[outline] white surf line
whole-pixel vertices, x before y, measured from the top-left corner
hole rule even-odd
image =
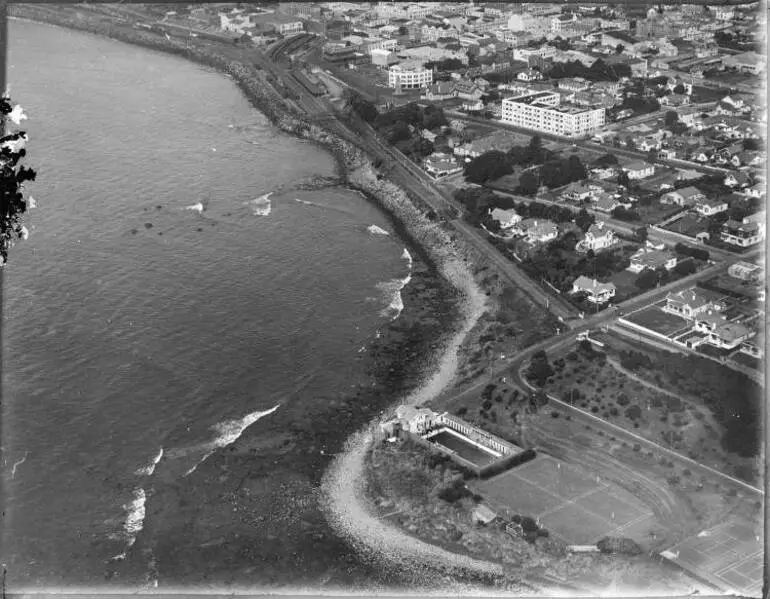
[[[12,479],[16,477],[15,476],[16,468],[20,465],[25,462],[29,452],[27,451],[26,450],[24,457],[20,460],[14,463],[12,468],[11,475]]]

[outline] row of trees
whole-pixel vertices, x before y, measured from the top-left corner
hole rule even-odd
[[[569,292],[575,279],[582,275],[597,279],[607,278],[618,272],[625,270],[631,262],[624,252],[618,251],[605,251],[597,253],[590,251],[583,255],[578,254],[573,251],[576,240],[575,234],[568,232],[561,239],[552,241],[545,247],[531,254],[522,264],[524,270],[534,278],[543,278],[562,292]]]
[[[586,67],[583,63],[577,60],[566,62],[555,63],[548,72],[548,76],[553,79],[578,77],[582,77],[590,81],[610,81],[614,82],[618,81],[623,77],[631,77],[631,71],[630,66],[623,64],[610,65],[600,58],[595,61],[590,67]]]

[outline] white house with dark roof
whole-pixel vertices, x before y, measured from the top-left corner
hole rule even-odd
[[[677,263],[677,258],[675,254],[665,249],[655,249],[648,247],[641,247],[630,259],[630,263],[626,270],[634,273],[638,273],[647,268],[654,270],[663,266],[667,270],[673,269]]]
[[[543,243],[555,239],[558,235],[558,226],[554,223],[545,219],[526,218],[516,225],[518,232],[525,236],[526,240],[530,243]]]
[[[693,206],[700,200],[705,198],[705,194],[695,187],[690,186],[671,191],[660,196],[660,203],[665,204],[674,204],[680,206]]]
[[[572,293],[587,293],[586,299],[595,304],[605,303],[615,296],[616,288],[612,282],[608,283],[602,283],[594,279],[580,275],[573,283]]]
[[[629,179],[633,180],[646,178],[654,175],[655,169],[654,165],[648,163],[641,160],[637,160],[630,163],[624,167],[628,175]]]
[[[728,205],[726,201],[706,198],[702,198],[697,200],[694,206],[695,211],[704,216],[711,216],[728,210]]]
[[[585,236],[578,244],[578,249],[586,251],[591,250],[595,252],[605,249],[611,246],[616,240],[615,231],[611,228],[606,226],[604,221],[597,221],[586,231]]]
[[[666,297],[666,304],[661,310],[684,318],[688,320],[693,320],[710,310],[718,310],[719,306],[713,301],[712,295],[697,287],[691,287],[675,293],[668,293]]]

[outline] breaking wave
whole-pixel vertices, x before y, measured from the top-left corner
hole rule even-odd
[[[190,469],[185,472],[182,476],[188,476],[216,450],[227,446],[236,441],[247,428],[263,417],[277,411],[279,404],[268,410],[252,412],[239,419],[230,420],[214,425],[211,429],[218,434],[213,441],[188,447],[169,450],[165,455],[171,459],[180,458],[197,454],[202,455]]]
[[[395,320],[403,310],[404,306],[401,294],[402,289],[411,281],[411,274],[403,279],[396,279],[386,282],[377,284],[377,288],[383,291],[386,296],[390,301],[387,307],[380,312],[381,316]]]
[[[143,529],[145,514],[145,509],[146,495],[143,488],[136,488],[134,492],[132,501],[122,506],[126,511],[126,516],[123,528],[125,532],[125,537],[127,540],[127,547],[131,547],[134,543],[139,532]]]
[[[389,236],[389,232],[376,225],[371,225],[367,227],[367,230],[370,234],[377,235]]]
[[[271,212],[272,205],[271,204],[270,197],[275,192],[270,192],[247,202],[243,204],[250,206],[254,215],[257,216],[268,216]]]
[[[202,202],[198,202],[198,203],[184,207],[184,210],[188,210],[198,212],[199,214],[203,212],[205,208]]]
[[[164,451],[162,447],[161,447],[158,452],[149,465],[139,468],[135,473],[136,475],[141,476],[151,476],[154,472],[157,465],[163,457]]]
[[[406,260],[409,268],[411,270],[413,264],[413,260],[411,255],[408,250],[408,249],[404,248],[404,249],[401,256],[402,259]]]

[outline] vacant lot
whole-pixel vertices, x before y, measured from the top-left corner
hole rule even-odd
[[[660,307],[666,303],[660,302],[624,316],[624,319],[644,327],[658,333],[672,338],[690,328],[690,324],[685,320],[677,316],[662,311]]]
[[[709,227],[710,219],[694,213],[685,213],[682,217],[668,224],[664,228],[667,230],[685,235],[694,238],[699,232],[707,232]]]
[[[601,418],[728,474],[750,479],[754,463],[753,458],[743,458],[726,450],[716,441],[723,436],[723,428],[698,395],[691,396],[671,390],[671,386],[645,379],[624,369],[617,358],[593,351],[589,352],[582,349],[566,351],[559,356],[551,356],[551,364],[555,372],[545,388],[549,393]]]
[[[502,511],[539,518],[542,526],[569,544],[591,544],[606,536],[624,536],[626,526],[646,521],[649,526],[653,524],[652,511],[633,496],[612,484],[601,480],[585,470],[564,464],[547,455],[539,455],[536,459],[486,481],[473,483],[472,487],[488,501]]]

